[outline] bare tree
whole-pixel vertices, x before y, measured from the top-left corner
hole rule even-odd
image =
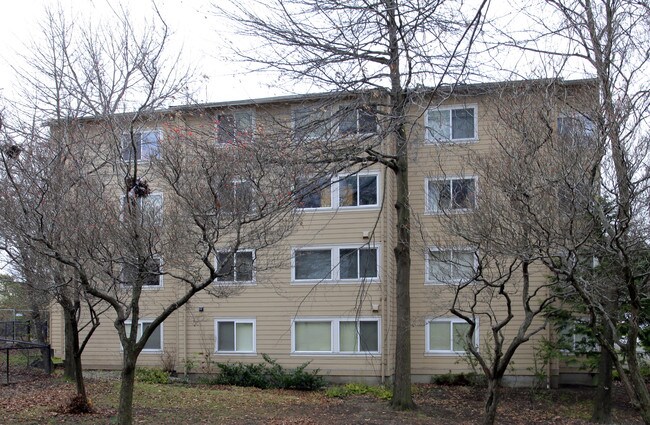
[[[235,26],[238,34],[257,48],[235,48],[237,56],[245,62],[278,72],[281,77],[339,94],[339,100],[361,90],[374,90],[382,130],[378,137],[345,144],[345,149],[337,150],[330,139],[323,140],[322,148],[314,149],[310,161],[321,163],[325,161],[345,166],[378,163],[392,171],[396,180],[396,243],[394,250],[396,269],[395,285],[397,310],[393,394],[391,405],[398,409],[411,409],[414,405],[411,394],[410,286],[411,246],[411,215],[408,191],[409,152],[415,147],[410,144],[408,108],[422,94],[414,88],[424,84],[436,87],[444,81],[454,82],[468,75],[466,64],[470,49],[480,30],[488,1],[479,1],[475,8],[469,8],[461,2],[404,0],[358,1],[275,0],[269,1],[231,2],[226,6],[215,4],[216,13]]]
[[[216,147],[213,136],[191,127],[203,118],[192,110],[161,109],[191,83],[191,73],[178,66],[178,58],[167,56],[169,35],[162,19],[138,29],[124,13],[113,16],[118,25],[80,28],[66,24],[63,14],[50,14],[46,25],[47,47],[37,51],[31,63],[42,77],[35,80],[37,119],[50,119],[48,132],[38,125],[15,126],[22,137],[20,145],[25,154],[4,163],[2,207],[15,213],[2,219],[4,225],[35,253],[54,262],[61,283],[67,290],[78,285],[84,292],[78,299],[100,300],[110,306],[123,353],[118,423],[131,424],[135,367],[139,355],[162,322],[204,289],[217,297],[229,296],[241,289],[231,285],[213,285],[216,279],[232,273],[233,256],[241,246],[260,250],[280,240],[291,230],[297,218],[291,193],[297,173],[290,161],[280,163],[275,139],[260,137],[255,142]],[[171,281],[157,308],[146,311],[152,319],[143,324],[143,294],[163,277]]]
[[[452,270],[461,281],[449,286],[453,296],[451,312],[469,325],[465,338],[466,350],[475,358],[488,381],[488,385],[483,423],[492,425],[495,421],[501,383],[518,348],[546,328],[545,312],[554,301],[561,301],[558,283],[546,278],[544,263],[558,246],[557,237],[570,225],[576,239],[592,237],[594,225],[582,217],[585,200],[591,199],[599,160],[597,151],[580,142],[559,136],[556,123],[561,113],[572,113],[580,107],[590,107],[595,97],[594,81],[565,82],[549,80],[539,80],[496,84],[491,91],[491,108],[495,113],[494,125],[488,131],[495,141],[486,151],[469,148],[460,154],[468,172],[481,183],[480,190],[471,187],[466,195],[474,207],[460,215],[453,203],[461,202],[462,195],[454,194],[451,209],[446,206],[442,194],[435,208],[441,212],[438,225],[423,237],[444,253],[446,246],[457,255],[437,259],[438,251],[431,251],[429,255],[438,268],[430,266],[431,271]],[[479,350],[474,341],[479,322],[490,330],[484,350]],[[441,163],[440,168],[444,172],[445,164]]]
[[[648,230],[647,215],[647,170],[648,150],[647,123],[650,101],[647,89],[648,61],[647,49],[650,20],[650,10],[646,2],[620,0],[549,0],[544,3],[551,10],[529,17],[541,28],[540,32],[512,41],[513,46],[562,59],[567,67],[574,63],[595,75],[599,95],[595,106],[586,112],[601,160],[601,192],[589,210],[593,222],[598,224],[594,246],[587,250],[578,250],[576,241],[572,238],[562,245],[565,253],[558,261],[548,258],[549,267],[558,277],[571,283],[587,308],[590,324],[595,329],[600,345],[609,355],[630,397],[639,408],[646,423],[650,423],[650,396],[639,371],[637,346],[644,300],[648,293],[648,274],[635,267],[638,252],[645,250]],[[616,270],[614,282],[601,287],[586,279],[583,270],[594,254],[602,256]],[[602,397],[596,404],[595,420],[609,422],[609,413],[598,409],[607,405]],[[630,332],[623,337],[619,331],[619,321],[623,321]],[[621,348],[626,364],[619,359],[617,347]],[[539,16],[549,16],[557,18],[540,20]],[[560,45],[562,50],[543,47]],[[603,372],[609,367],[604,364]]]

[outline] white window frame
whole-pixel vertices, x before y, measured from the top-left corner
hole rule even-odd
[[[160,255],[152,255],[153,259],[159,261],[159,266],[158,285],[141,285],[141,290],[157,290],[163,288],[164,282],[164,261]],[[120,272],[120,280],[123,282],[122,285],[125,288],[131,288],[132,284],[125,282],[122,276],[124,270],[124,266],[122,266],[122,270]]]
[[[425,143],[429,144],[446,143],[456,143],[473,142],[478,141],[478,104],[456,104],[454,105],[445,105],[443,106],[430,108],[425,111],[424,118]],[[453,138],[452,131],[453,126],[452,119],[453,121],[452,112],[453,110],[472,109],[474,121],[473,123],[474,129],[474,133],[472,137],[466,138]],[[429,122],[429,111],[449,112],[449,121],[448,125],[450,136],[449,138],[434,137],[431,133]]]
[[[235,278],[234,280],[215,280],[215,284],[226,284],[249,285],[256,285],[256,272],[255,268],[256,258],[256,251],[253,249],[239,249],[233,253],[234,270],[233,274]],[[251,272],[251,280],[237,280],[236,271],[237,264],[236,259],[238,253],[252,253],[253,266]],[[215,257],[215,267],[218,272],[220,267],[219,262],[219,254],[228,254],[231,252],[227,250],[221,250],[223,251],[218,251]]]
[[[425,252],[425,284],[431,285],[450,284],[458,284],[467,282],[467,279],[452,276],[451,279],[444,281],[432,279],[430,271],[431,252],[451,252],[451,266],[454,267],[454,253],[468,253],[473,255],[473,271],[477,271],[478,263],[475,250],[469,247],[462,247],[442,248],[434,246],[429,246]]]
[[[215,122],[216,142],[217,146],[227,146],[235,144],[252,142],[254,137],[254,132],[256,120],[254,109],[242,109],[240,110],[227,111],[227,110],[217,112],[214,116]],[[233,116],[233,129],[235,133],[233,140],[223,142],[219,140],[220,126],[219,118],[225,116]],[[250,135],[237,137],[237,133],[242,130],[237,128],[238,117],[246,114],[250,116],[251,125],[250,130]]]
[[[308,211],[328,210],[332,210],[335,201],[333,198],[334,189],[333,186],[337,183],[327,176],[323,176],[319,179],[329,180],[329,185],[322,187],[320,192],[329,191],[330,197],[330,206],[310,207],[304,207],[299,204],[300,200],[296,195],[295,200],[298,204],[297,209]],[[299,193],[303,189],[307,188],[316,178],[310,176],[302,181],[296,180],[297,185],[294,185],[294,193]],[[321,186],[319,185],[315,185],[315,189]]]
[[[463,355],[468,352],[464,350],[454,351],[453,348],[454,328],[453,324],[460,324],[469,325],[466,321],[457,317],[441,317],[437,318],[427,318],[425,324],[425,354],[440,355]],[[450,333],[449,350],[443,350],[431,349],[430,344],[430,323],[449,323],[450,329]],[[479,318],[476,318],[476,326],[474,330],[474,344],[478,349],[480,340],[479,337],[480,333]]]
[[[360,282],[373,283],[378,283],[381,279],[381,253],[379,245],[346,245],[324,246],[304,246],[292,248],[291,265],[291,278],[292,284],[334,283],[339,283],[344,284],[348,283],[355,284]],[[340,276],[340,251],[343,249],[376,249],[377,263],[376,277],[361,277],[354,279],[342,279]],[[296,279],[296,253],[300,251],[311,251],[314,250],[330,250],[330,277],[321,279]]]
[[[425,178],[424,186],[425,194],[425,213],[432,215],[448,213],[461,213],[471,211],[477,208],[478,194],[478,186],[479,182],[476,176],[471,175],[469,176],[457,176],[435,177],[429,177]],[[453,200],[454,196],[452,182],[459,180],[473,180],[474,184],[474,192],[473,207],[469,208],[453,208]],[[431,194],[429,188],[429,183],[433,181],[441,181],[448,182],[450,186],[450,206],[446,209],[433,209]]]
[[[214,319],[214,332],[215,342],[214,353],[218,355],[227,354],[248,355],[257,353],[256,348],[256,318],[228,317],[220,317]],[[234,322],[234,333],[233,338],[235,350],[228,351],[226,350],[219,350],[219,334],[218,330],[219,323],[224,323],[227,322]],[[237,337],[237,333],[236,328],[238,324],[252,324],[252,350],[248,351],[236,349],[237,345],[236,339]]]
[[[142,353],[162,353],[164,350],[164,335],[163,328],[164,322],[158,325],[158,329],[160,333],[160,349],[151,349],[143,348]],[[143,329],[143,324],[151,324],[153,321],[153,319],[140,318],[138,322],[138,328],[137,335],[138,341],[142,337]],[[132,322],[131,320],[125,320],[125,326],[131,326]]]
[[[375,172],[358,172],[360,173],[338,175],[334,184],[333,183],[332,204],[337,208],[344,210],[355,209],[372,209],[377,208],[380,204],[380,182],[379,173]],[[376,202],[373,204],[360,205],[359,202],[361,195],[359,189],[359,177],[374,177],[376,182],[375,186],[376,192]],[[340,201],[341,183],[349,177],[356,177],[357,193],[356,205],[345,205],[347,206],[340,205]]]
[[[381,318],[376,316],[366,316],[362,317],[297,317],[291,320],[291,355],[341,355],[358,356],[377,355],[381,353],[382,341],[382,329]],[[360,348],[356,351],[340,351],[340,324],[343,322],[377,322],[377,351],[361,351]],[[296,351],[296,331],[295,327],[297,322],[330,322],[330,351]],[[360,334],[357,334],[357,342],[359,348],[361,345]]]
[[[134,154],[139,157],[136,158],[138,163],[150,161],[153,158],[160,158],[161,141],[163,140],[163,131],[159,128],[151,128],[143,127],[133,131],[134,138],[137,134],[138,138],[136,149],[136,153],[131,151],[132,146],[131,143],[131,132],[123,132],[120,140],[121,148],[121,152],[120,154],[122,161],[133,161],[132,154]],[[154,133],[157,137],[157,144],[156,155],[150,156],[142,157],[142,133]],[[128,151],[128,159],[126,156]]]

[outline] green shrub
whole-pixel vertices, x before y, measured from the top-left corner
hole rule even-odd
[[[234,363],[217,363],[221,371],[216,380],[217,383],[226,385],[249,386],[265,389],[270,388],[308,390],[315,390],[323,387],[324,381],[322,377],[317,375],[319,370],[309,371],[305,370],[309,363],[307,362],[294,369],[289,370],[285,369],[274,360],[267,355],[263,354],[264,363],[256,364],[244,364],[240,362]]]
[[[449,373],[441,375],[437,375],[432,377],[432,383],[439,385],[456,386],[462,386],[477,385],[481,386],[485,384],[485,376],[474,373],[453,373],[449,372]]]
[[[384,386],[371,386],[359,383],[349,383],[343,386],[334,386],[327,389],[325,394],[329,397],[335,397],[340,398],[352,395],[371,395],[384,400],[389,400],[392,396],[392,391]]]
[[[147,368],[136,368],[135,378],[139,382],[154,384],[165,384],[169,383],[169,379],[170,375],[168,372],[161,369]]]

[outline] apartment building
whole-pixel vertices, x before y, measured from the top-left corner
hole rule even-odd
[[[264,249],[242,246],[234,253],[216,253],[214,263],[225,271],[212,286],[234,288],[229,297],[217,297],[207,292],[200,292],[163,322],[148,340],[137,364],[156,368],[170,361],[178,372],[206,373],[216,371],[215,362],[260,362],[264,352],[287,368],[307,363],[329,379],[383,382],[392,377],[395,347],[395,262],[393,250],[396,244],[395,174],[383,165],[370,161],[315,177],[309,173],[298,177],[301,187],[294,192],[300,220],[287,237]],[[433,92],[425,90],[409,107],[407,124],[409,143],[409,191],[413,221],[411,255],[411,359],[413,381],[428,383],[432,375],[472,370],[463,336],[469,325],[450,313],[454,285],[473,273],[476,264],[471,247],[440,248],[437,244],[441,214],[461,215],[476,208],[482,182],[465,161],[467,152],[490,154],[498,133],[502,103],[517,85],[504,83],[458,86]],[[342,144],[366,143],[391,153],[393,140],[381,136],[388,121],[381,96],[364,94],[359,96],[305,95],[172,107],[160,112],[158,119],[143,124],[135,134],[136,147],[121,154],[125,162],[136,157],[143,168],[158,155],[161,143],[174,132],[200,129],[217,146],[227,147],[241,143],[255,143],[259,138],[284,131],[287,145],[298,140],[335,140]],[[163,305],[174,300],[178,293],[178,283],[166,267],[167,258],[152,259],[152,277],[144,283],[139,325],[141,333]],[[113,369],[121,367],[121,346],[108,311],[83,354],[85,368]],[[555,338],[549,326],[517,350],[508,379],[514,384],[528,385],[539,370],[535,354],[540,340]],[[64,356],[64,332],[62,318],[55,307],[51,320],[51,341],[57,356]],[[143,202],[143,210],[155,211],[151,219],[159,222],[167,205],[164,191],[154,190]],[[590,80],[558,82],[566,102],[593,88]],[[555,360],[542,371],[557,382],[580,372]],[[480,319],[472,340],[481,349],[490,349],[490,324]],[[245,179],[233,180],[231,188],[233,206],[250,192]],[[568,128],[572,111],[558,109],[559,122]],[[546,278],[540,266],[533,283],[542,285]],[[517,331],[515,322],[505,333],[510,336]],[[125,281],[135,271],[124,269]],[[542,325],[543,317],[537,317],[535,325]]]

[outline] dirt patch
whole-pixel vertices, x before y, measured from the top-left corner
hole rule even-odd
[[[417,425],[432,424],[474,424],[480,421],[483,401],[483,389],[475,387],[451,387],[435,385],[417,385],[413,394],[419,409],[409,412],[397,412],[390,409],[386,401],[369,396],[352,396],[340,399],[327,397],[323,392],[305,392],[217,386],[176,384],[172,385],[136,384],[134,423],[158,425],[170,423],[181,424],[212,424],[328,425],[357,424],[384,425],[405,423]],[[109,424],[116,414],[119,381],[93,378],[87,379],[88,392],[96,413],[89,415],[71,415],[62,413],[65,405],[74,395],[74,385],[54,377],[42,377],[32,381],[0,387],[0,423],[26,424],[49,423]],[[558,390],[506,389],[503,393],[498,419],[498,424],[588,424],[593,388],[566,388]],[[641,420],[628,402],[621,388],[615,389],[614,412],[616,423],[641,424]]]

